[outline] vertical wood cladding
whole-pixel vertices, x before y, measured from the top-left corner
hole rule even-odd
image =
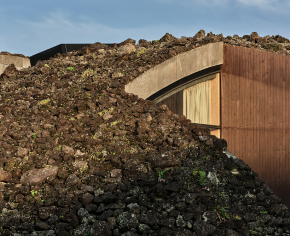
[[[228,148],[234,155],[243,160],[271,187],[275,194],[281,198],[283,203],[290,207],[290,184],[289,159],[290,155],[289,138],[289,122],[290,62],[290,58],[283,55],[248,48],[229,45],[224,45],[224,61],[221,72],[221,117],[222,137],[228,141]]]
[[[184,90],[183,91],[183,115],[184,115],[194,123],[207,124],[211,125],[211,80],[210,80],[203,82],[191,87]]]
[[[180,91],[161,101],[162,102],[157,103],[158,106],[166,104],[165,105],[174,113],[182,116],[183,114],[183,91]]]

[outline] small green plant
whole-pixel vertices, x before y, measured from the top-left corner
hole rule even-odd
[[[74,68],[72,67],[67,67],[67,70],[70,71],[74,71]]]
[[[48,64],[43,65],[48,68],[50,68]]]
[[[203,157],[204,160],[208,160],[208,159],[210,156],[211,155],[207,155]]]
[[[162,178],[164,173],[168,170],[170,169],[166,169],[162,171],[158,171],[157,169],[159,177],[160,178]]]
[[[36,138],[37,132],[36,132],[32,134],[32,138]]]
[[[262,214],[268,214],[268,212],[266,211],[262,212],[262,211],[259,212]]]
[[[205,171],[199,171],[199,183],[202,187],[205,183],[206,181],[206,175]]]
[[[89,76],[94,74],[94,71],[91,69],[89,69],[87,70],[82,73],[82,77],[84,78],[85,76]]]
[[[65,216],[61,215],[60,214],[59,218],[63,218]]]
[[[220,214],[222,218],[226,219],[230,219],[230,218],[227,214],[225,209],[223,208],[222,207]]]
[[[90,231],[87,232],[89,233],[84,233],[84,236],[86,236],[90,235]]]
[[[242,220],[240,216],[236,215],[237,216],[233,216],[233,220]]]
[[[139,56],[144,53],[145,53],[147,49],[145,48],[143,48],[137,51],[137,56]]]
[[[114,108],[112,107],[107,110],[103,110],[102,112],[98,113],[100,117],[101,116],[102,116],[108,113],[111,113],[112,112]]]
[[[44,199],[40,201],[42,202],[46,201],[44,200]]]
[[[50,98],[43,100],[40,102],[40,105],[46,105],[50,102]]]
[[[29,191],[31,192],[32,197],[33,197],[38,193],[36,192],[38,191],[34,190]]]

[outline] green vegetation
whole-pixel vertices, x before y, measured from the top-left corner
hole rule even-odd
[[[208,159],[210,156],[211,155],[207,155],[203,157],[203,160],[208,160]]]
[[[31,192],[32,197],[33,197],[38,193],[36,192],[38,191],[34,190],[29,191]]]
[[[74,68],[72,67],[67,67],[67,70],[70,71],[74,71]]]
[[[50,102],[50,98],[43,100],[40,102],[40,105],[46,105]]]
[[[199,183],[202,187],[205,183],[206,181],[206,175],[205,171],[199,171]]]
[[[235,217],[234,215],[232,219],[235,220],[242,220],[240,216],[236,215]]]
[[[111,113],[113,111],[113,107],[112,107],[107,110],[103,110],[102,112],[98,113],[101,117],[102,116],[108,113]]]
[[[168,170],[170,169],[166,169],[162,171],[158,171],[157,169],[159,177],[162,178],[164,173]]]
[[[262,214],[268,214],[268,212],[266,211],[262,212],[262,211],[259,212]]]
[[[85,76],[89,76],[94,74],[94,72],[91,68],[90,70],[87,70],[83,72],[81,76],[84,78]]]
[[[43,65],[48,68],[50,68],[48,64]]]
[[[220,214],[222,218],[226,219],[230,219],[230,218],[227,214],[225,209],[223,208],[222,207]]]
[[[144,53],[145,53],[147,49],[145,48],[141,48],[141,49],[137,51],[137,56],[139,56]]]
[[[36,138],[36,135],[39,133],[36,132],[32,134],[32,138]]]

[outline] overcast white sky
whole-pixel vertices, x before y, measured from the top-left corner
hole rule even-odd
[[[0,51],[7,51],[11,53],[19,53],[30,56],[62,43],[92,43],[96,42],[107,43],[118,43],[128,38],[136,39],[137,43],[139,39],[153,40],[159,39],[167,32],[178,38],[182,36],[193,37],[200,29],[217,34],[221,33],[225,36],[237,34],[241,36],[256,31],[260,36],[273,35],[281,35],[290,39],[289,25],[290,5],[290,0],[84,0],[80,1],[54,0],[45,1],[41,0],[2,0],[0,7]]]

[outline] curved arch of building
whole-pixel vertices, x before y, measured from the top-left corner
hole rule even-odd
[[[183,78],[202,70],[219,65],[223,64],[223,42],[214,43],[208,44],[178,55],[152,68],[145,72],[141,75],[125,86],[125,91],[137,95],[141,98],[146,99],[157,92]]]
[[[152,100],[159,105],[166,104],[172,112],[180,115],[184,115],[194,123],[197,123],[211,129],[213,134],[220,138],[220,66],[223,62],[223,42],[218,42],[205,45],[178,55],[150,69],[125,86],[125,91],[137,95],[141,98],[145,99]]]

